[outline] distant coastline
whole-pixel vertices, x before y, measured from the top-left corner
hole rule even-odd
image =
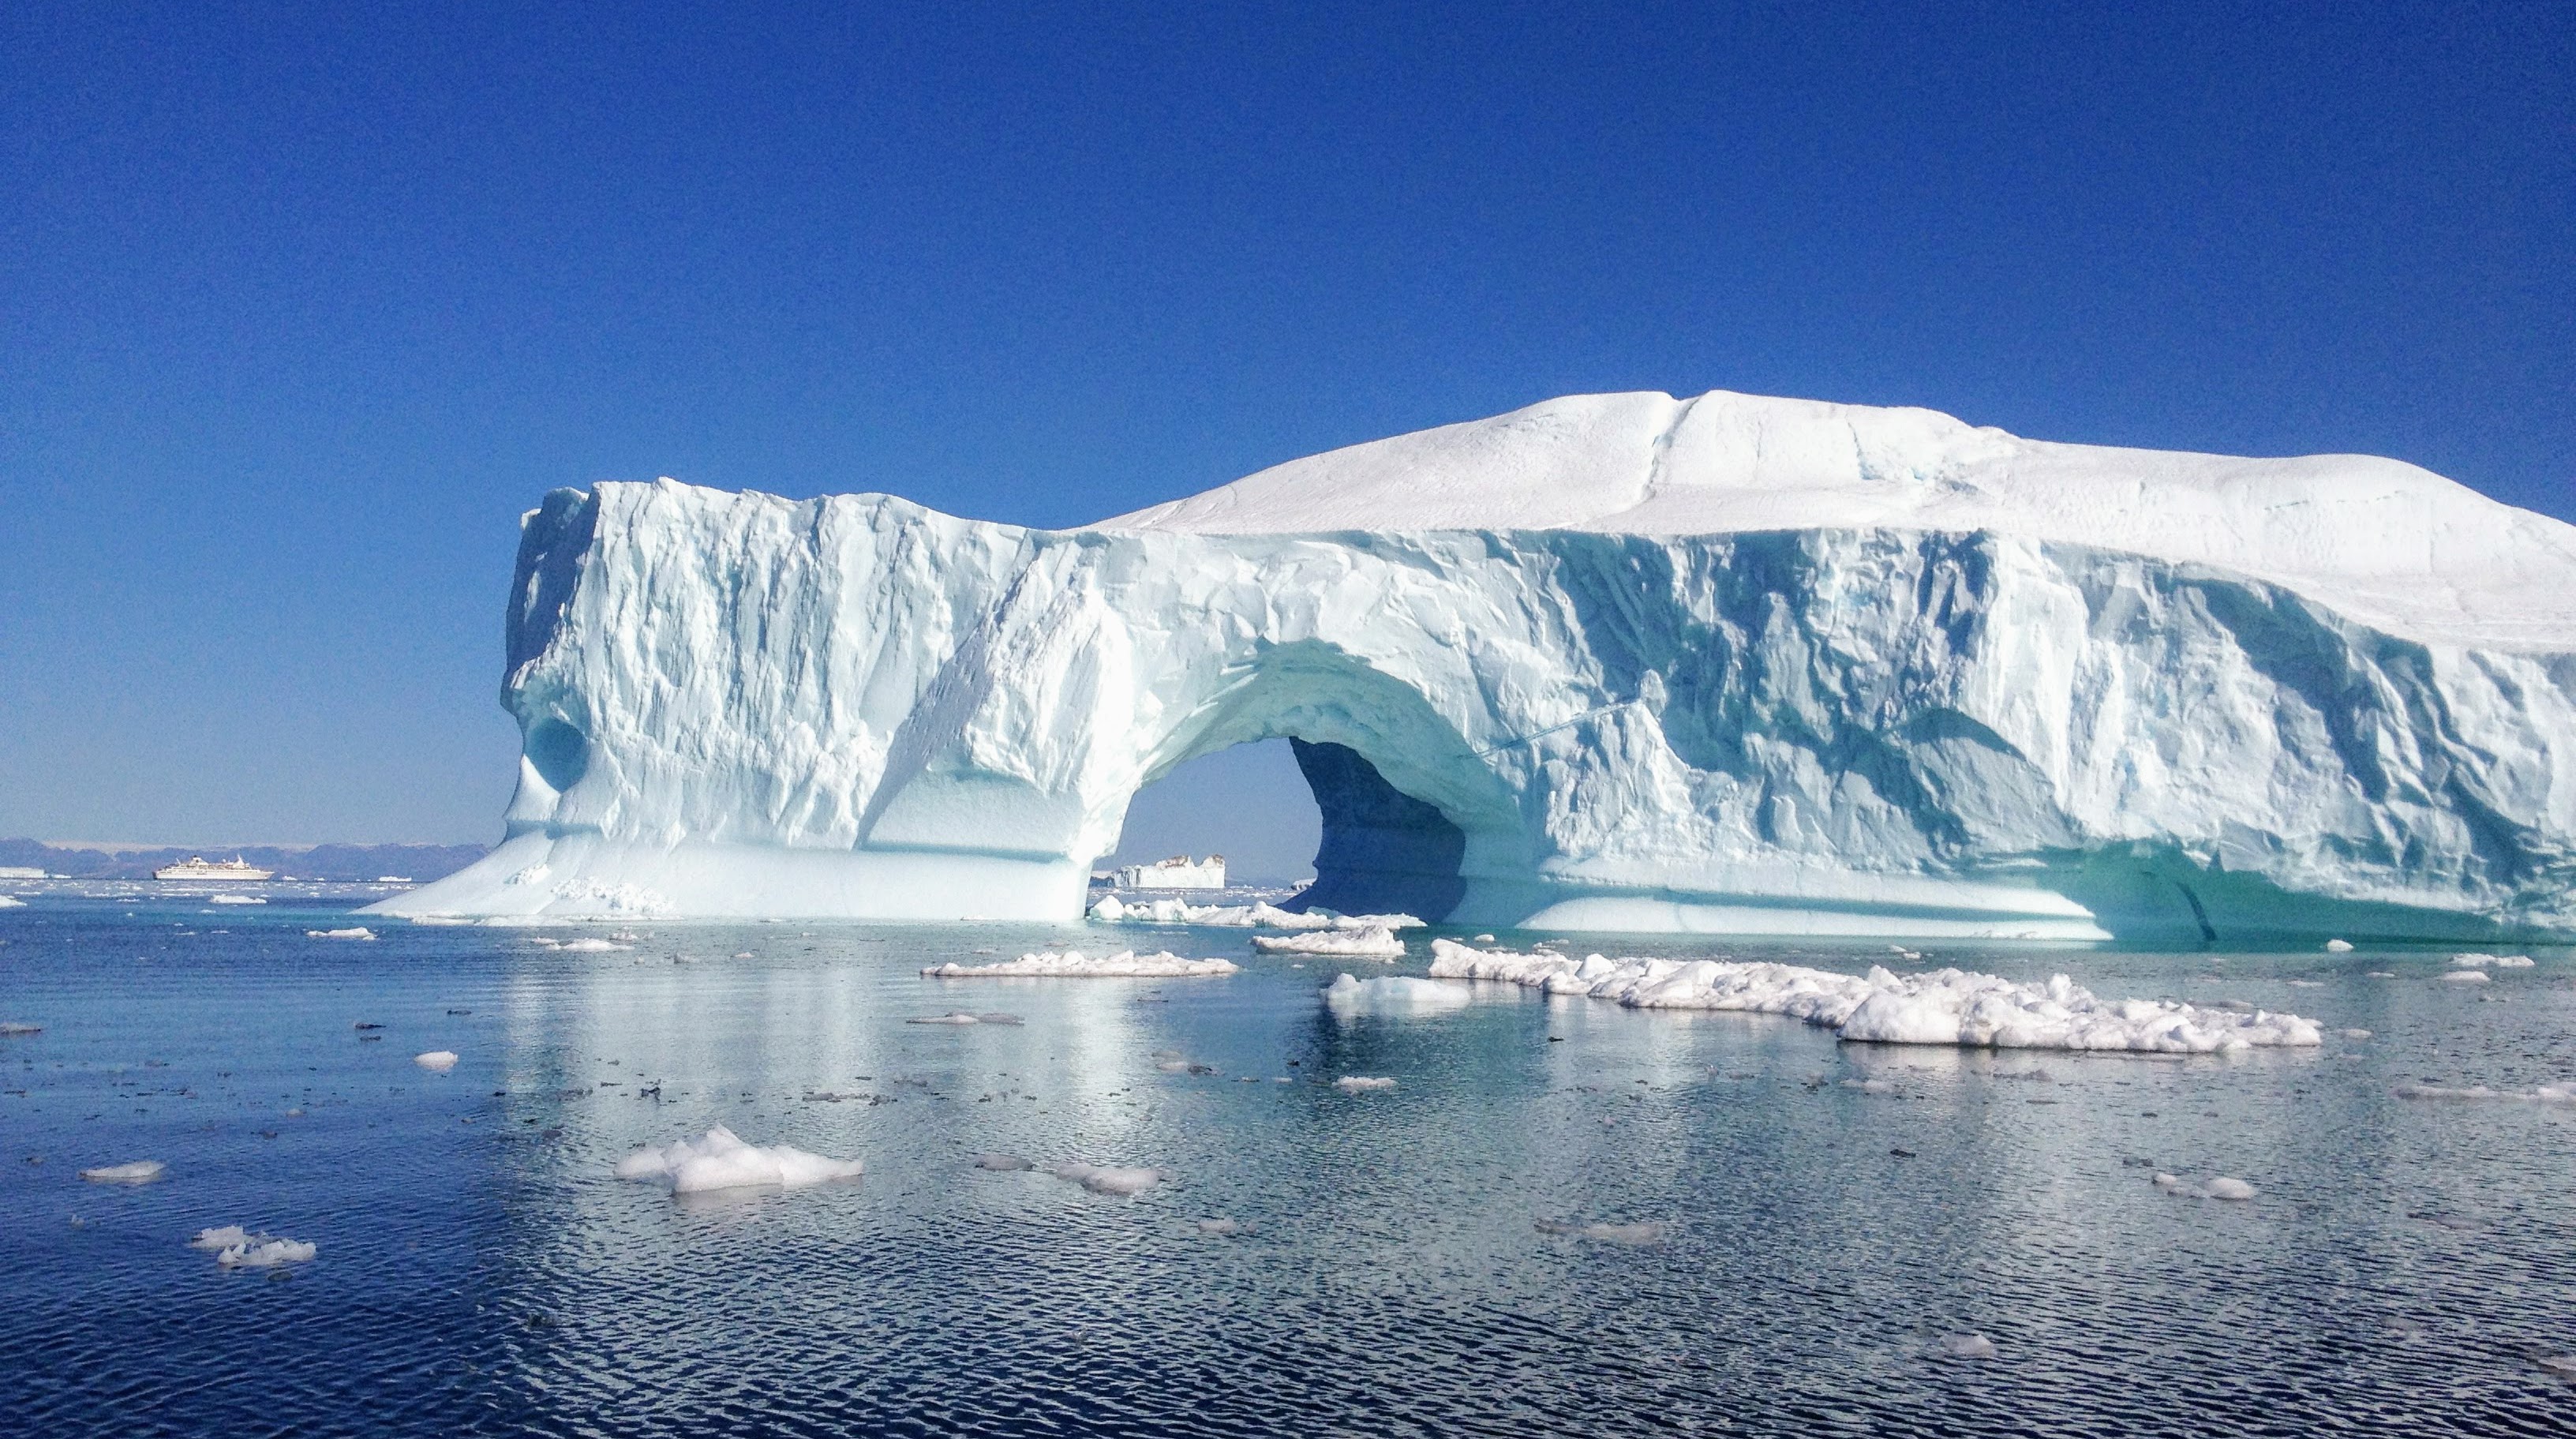
[[[422,882],[446,876],[474,862],[489,851],[486,845],[391,844],[247,845],[230,844],[147,847],[123,844],[95,847],[15,838],[0,840],[0,867],[38,867],[50,875],[86,879],[145,879],[156,869],[202,854],[239,857],[278,876],[331,881],[369,881],[395,873]]]

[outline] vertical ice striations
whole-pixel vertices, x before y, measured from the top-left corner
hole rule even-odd
[[[1340,887],[1447,901],[1454,921],[1556,928],[2072,938],[2308,933],[2465,936],[2576,931],[2576,531],[2397,462],[2360,457],[2251,460],[2035,443],[1933,414],[1719,394],[1587,396],[1314,457],[1083,531],[1048,532],[959,520],[880,494],[793,502],[659,482],[557,492],[525,521],[503,697],[526,737],[507,843],[476,867],[386,903],[404,913],[633,913],[1075,918],[1090,861],[1111,847],[1133,791],[1187,758],[1245,740],[1291,736],[1328,812],[1324,859]]]

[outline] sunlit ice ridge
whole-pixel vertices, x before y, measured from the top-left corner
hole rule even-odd
[[[1496,928],[2142,942],[2576,934],[2576,530],[2397,461],[2359,456],[2247,459],[2029,441],[1934,413],[1716,393],[1586,395],[1297,460],[1195,496],[1064,532],[962,520],[880,493],[790,500],[662,482],[555,491],[523,519],[503,693],[524,745],[503,845],[459,874],[377,906],[395,914],[511,917],[648,915],[1073,920],[1137,790],[1199,754],[1289,736],[1324,820],[1311,904]]]

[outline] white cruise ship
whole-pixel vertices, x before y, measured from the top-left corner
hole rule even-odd
[[[159,880],[261,881],[272,877],[273,871],[255,867],[237,857],[228,861],[208,861],[201,857],[193,857],[189,860],[155,869],[154,877]]]

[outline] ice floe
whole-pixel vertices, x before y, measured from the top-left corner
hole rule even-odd
[[[2421,1100],[2449,1100],[2460,1101],[2487,1100],[2576,1105],[2576,1083],[2538,1086],[2530,1090],[2500,1090],[2487,1086],[2449,1086],[2427,1083],[2400,1083],[2392,1091],[2397,1097]]]
[[[829,1181],[856,1178],[863,1173],[862,1161],[833,1159],[784,1145],[764,1147],[749,1144],[720,1124],[696,1140],[681,1140],[665,1147],[636,1150],[616,1165],[614,1172],[619,1179],[668,1182],[676,1194],[751,1187],[799,1188]]]
[[[378,938],[370,929],[363,927],[350,927],[324,930],[308,930],[304,933],[309,937],[340,940],[372,941]]]
[[[2492,982],[2492,976],[2483,970],[2473,969],[2458,969],[2444,973],[2440,978],[2446,982],[2464,984],[2486,984]]]
[[[269,901],[263,897],[234,894],[217,894],[210,897],[208,902],[215,905],[238,906],[266,905]]]
[[[1088,1191],[1104,1195],[1133,1196],[1154,1188],[1172,1178],[1167,1171],[1148,1167],[1124,1166],[1102,1166],[1079,1162],[1068,1162],[1049,1166],[1047,1172],[1055,1176],[1078,1184]]]
[[[2463,969],[2519,969],[2535,967],[2535,962],[2530,956],[2516,955],[2503,956],[2480,953],[2463,953],[2454,955],[2451,960],[2452,967]]]
[[[1228,1217],[1212,1217],[1195,1220],[1196,1229],[1203,1235],[1221,1237],[1240,1236],[1254,1232],[1253,1225]]]
[[[26,1036],[42,1033],[43,1026],[37,1024],[14,1021],[0,1022],[0,1036]]]
[[[1255,936],[1254,945],[1267,952],[1305,954],[1347,958],[1402,959],[1406,953],[1405,946],[1388,927],[1374,926],[1349,930],[1318,930],[1282,936]]]
[[[2101,1000],[2060,974],[2041,985],[1950,969],[1900,976],[1875,965],[1861,977],[1770,962],[1588,957],[1579,962],[1560,955],[1483,951],[1435,938],[1430,972],[1435,978],[1502,981],[1558,994],[1581,994],[1631,1007],[1759,1012],[1792,1016],[1854,1041],[1978,1047],[2200,1053],[2264,1046],[2314,1046],[2323,1039],[2313,1020],[2256,1009],[2239,1012],[2161,1000]]]
[[[1998,1350],[1991,1340],[1979,1332],[1943,1334],[1936,1345],[1942,1357],[1957,1360],[1980,1360],[1995,1358]]]
[[[459,1056],[452,1051],[436,1050],[419,1054],[414,1057],[414,1064],[426,1070],[442,1073],[453,1069],[459,1061]]]
[[[1384,976],[1363,980],[1345,972],[1321,992],[1324,1002],[1335,1014],[1413,1014],[1444,1011],[1464,1007],[1474,1001],[1469,987],[1451,982],[1399,976]]]
[[[559,947],[563,953],[597,953],[620,952],[630,950],[632,946],[597,937],[584,937],[561,943]]]
[[[237,1225],[203,1228],[189,1241],[189,1247],[210,1251],[219,1251],[237,1245],[249,1243],[254,1237],[250,1232]]]
[[[2327,952],[2334,953],[2347,953],[2352,951],[2354,947],[2351,943],[2339,938],[2327,940],[2324,947]]]
[[[1184,924],[1213,927],[1268,928],[1294,931],[1377,928],[1398,929],[1424,926],[1425,920],[1411,915],[1342,915],[1326,910],[1291,912],[1262,901],[1246,906],[1192,905],[1175,897],[1136,902],[1121,901],[1114,893],[1093,904],[1088,916],[1103,923]]]
[[[262,1238],[255,1242],[248,1240],[225,1247],[216,1254],[216,1263],[226,1268],[267,1268],[288,1264],[308,1262],[315,1258],[317,1251],[315,1244],[284,1238]]]
[[[89,1182],[116,1184],[140,1184],[154,1182],[162,1177],[166,1168],[164,1162],[157,1160],[138,1160],[124,1163],[89,1168],[79,1171],[79,1177]]]
[[[1395,1089],[1398,1081],[1390,1077],[1346,1076],[1333,1081],[1333,1087],[1345,1094],[1352,1094]]]
[[[2168,1173],[2159,1172],[2153,1176],[2152,1182],[2156,1188],[2166,1193],[2184,1197],[2233,1201],[2251,1200],[2260,1193],[2254,1186],[2240,1179],[2222,1175],[2213,1177],[2204,1182],[2196,1182]]]
[[[985,977],[1216,977],[1237,973],[1240,966],[1221,958],[1192,959],[1166,952],[1139,955],[1130,950],[1095,958],[1071,949],[1030,953],[1013,960],[981,965],[965,965],[952,962],[921,969],[921,975],[942,978]]]

